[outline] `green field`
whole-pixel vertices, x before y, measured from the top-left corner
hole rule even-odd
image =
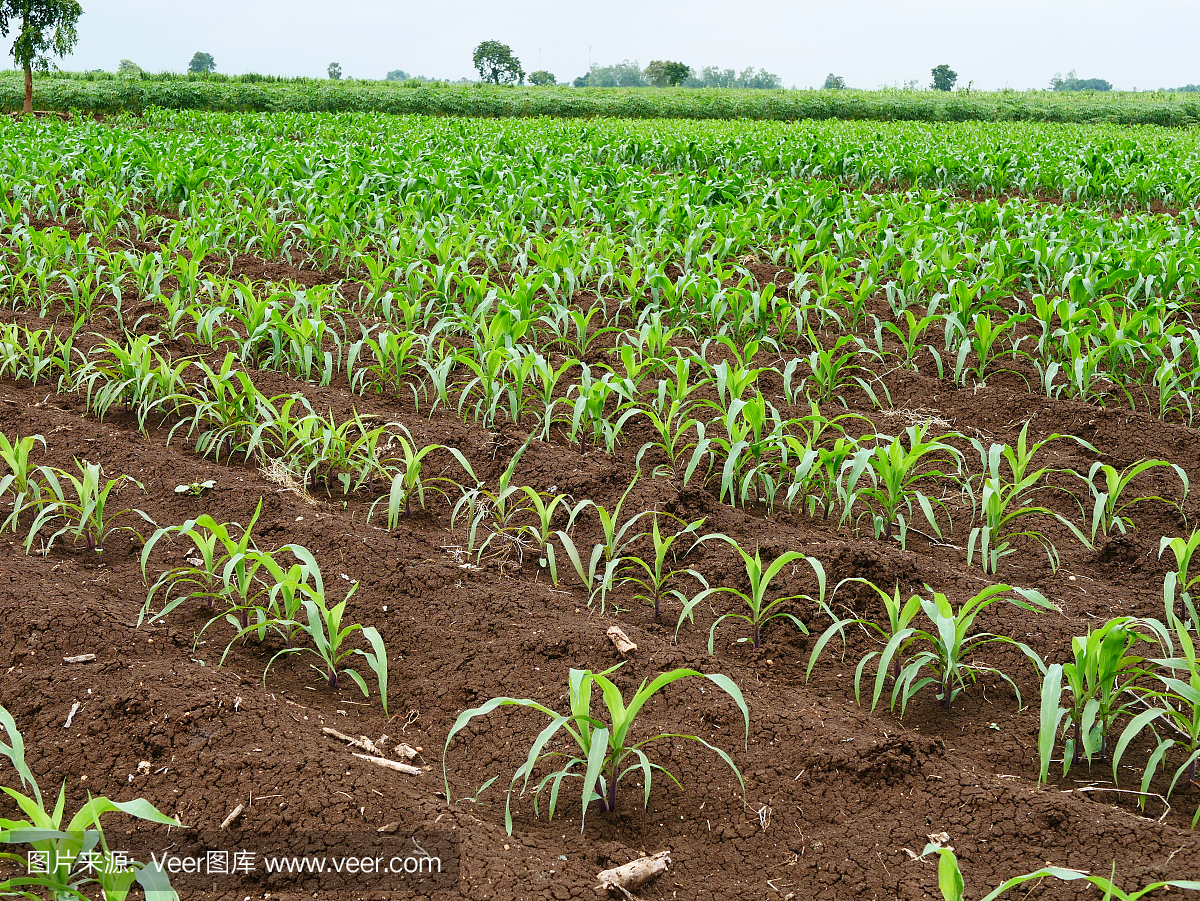
[[[451,825],[466,847],[462,887],[471,897],[548,899],[591,892],[598,864],[665,847],[676,857],[646,898],[763,899],[791,885],[806,899],[930,898],[940,873],[916,852],[940,855],[949,900],[961,860],[974,896],[1009,879],[1044,882],[1038,897],[1065,898],[1059,879],[1125,884],[1200,877],[1200,618],[1196,605],[1200,462],[1200,130],[1114,122],[669,121],[636,116],[799,118],[806,104],[860,104],[858,118],[1055,118],[1152,119],[1187,102],[1140,97],[419,88],[359,83],[44,79],[39,106],[110,111],[111,116],[0,117],[0,532],[10,540],[0,559],[0,693],[4,784],[32,787],[25,747],[44,786],[65,781],[70,806],[136,792],[189,827],[236,821],[236,835]],[[25,832],[0,819],[0,842],[67,841]],[[623,661],[610,627],[631,633],[642,655]],[[393,735],[389,770],[345,747],[377,751]],[[531,897],[524,871],[556,875]]]
[[[347,82],[301,79],[263,81],[253,76],[231,78],[148,76],[144,78],[84,75],[69,77],[61,73],[35,79],[35,108],[64,111],[139,112],[152,108],[256,112],[371,112],[486,117],[584,117],[795,120],[828,119],[891,121],[979,121],[1102,122],[1183,126],[1200,122],[1200,101],[1188,94],[1095,92],[868,91],[610,88],[445,86],[367,81]],[[0,75],[0,109],[20,110],[24,86],[18,73]]]

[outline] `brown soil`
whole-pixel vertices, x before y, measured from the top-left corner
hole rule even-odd
[[[391,720],[350,686],[331,692],[300,660],[277,662],[262,686],[269,650],[248,642],[217,666],[232,631],[223,621],[196,639],[209,611],[183,608],[162,624],[134,628],[145,594],[137,540],[126,532],[109,540],[101,558],[60,543],[46,556],[24,553],[14,535],[0,564],[0,702],[16,715],[32,765],[47,794],[65,780],[69,810],[100,793],[122,801],[143,796],[193,829],[215,830],[239,803],[246,808],[224,833],[240,843],[292,835],[300,846],[330,832],[431,836],[461,848],[461,872],[449,896],[506,899],[591,898],[598,870],[670,848],[673,869],[637,892],[642,899],[917,899],[936,896],[936,866],[912,859],[935,833],[947,832],[960,858],[971,896],[1047,863],[1117,874],[1127,888],[1163,878],[1200,878],[1200,836],[1188,829],[1200,788],[1178,790],[1171,813],[1141,812],[1123,795],[1078,789],[1112,783],[1104,763],[1043,789],[1037,786],[1037,677],[1019,653],[995,645],[978,658],[1014,675],[1027,708],[997,679],[983,679],[943,712],[928,692],[915,698],[904,717],[855,705],[852,683],[856,661],[874,644],[854,634],[843,662],[828,653],[805,682],[811,640],[777,622],[756,652],[729,621],[719,631],[715,657],[707,654],[710,608],[672,639],[678,608],[666,605],[663,624],[625,591],[603,617],[569,576],[554,590],[532,559],[465,559],[441,497],[390,533],[365,517],[367,497],[303,499],[249,465],[215,465],[155,428],[143,437],[129,416],[98,422],[82,414],[82,399],[0,381],[0,433],[46,436],[44,462],[70,469],[74,457],[102,463],[108,475],[129,474],[146,488],[122,487],[117,500],[169,525],[207,512],[219,521],[246,523],[263,498],[256,538],[265,549],[298,542],[315,552],[334,597],[357,579],[347,618],[380,628],[391,658]],[[460,734],[447,755],[453,806],[444,799],[440,753],[460,711],[497,695],[528,697],[561,710],[570,667],[604,670],[621,660],[604,633],[615,620],[639,646],[638,656],[612,676],[628,695],[643,678],[680,665],[729,675],[743,689],[752,717],[747,742],[735,706],[698,683],[673,685],[645,710],[640,729],[694,734],[729,751],[745,777],[745,799],[728,767],[693,742],[664,740],[651,747],[683,785],[658,777],[647,809],[632,780],[614,814],[590,812],[581,834],[579,802],[565,785],[557,817],[535,816],[529,797],[516,801],[512,837],[504,829],[504,787],[545,721],[527,710],[499,711]],[[894,412],[852,406],[887,434],[932,415],[963,434],[1014,443],[1023,421],[1032,417],[1031,438],[1061,431],[1087,439],[1118,468],[1149,455],[1170,459],[1200,483],[1197,431],[1143,414],[1032,395],[1015,375],[965,389],[911,371],[887,372]],[[1149,503],[1134,509],[1138,530],[1090,552],[1048,527],[1064,556],[1057,574],[1033,544],[1001,563],[1000,581],[1042,590],[1064,613],[1038,615],[997,604],[980,617],[979,628],[1024,640],[1049,660],[1064,660],[1071,637],[1116,613],[1161,616],[1159,537],[1183,532],[1172,512]],[[992,581],[964,565],[965,526],[938,543],[913,535],[907,550],[800,515],[732,509],[707,490],[642,477],[625,509],[670,511],[772,556],[799,549],[824,563],[831,585],[852,575],[907,592],[928,584],[959,602]],[[511,425],[492,431],[414,412],[411,399],[352,395],[344,385],[318,390],[273,372],[254,377],[265,394],[304,389],[316,410],[355,410],[406,423],[419,439],[458,447],[492,485],[527,435]],[[535,440],[517,469],[517,482],[591,499],[611,509],[634,476],[634,457],[650,433],[635,425],[619,455]],[[399,775],[356,758],[321,727],[423,747],[421,776]],[[211,897],[370,898],[426,895],[248,879]],[[729,547],[710,542],[687,559],[713,584],[743,585],[744,573]],[[1052,445],[1045,462],[1086,472],[1095,456],[1064,440]],[[112,816],[110,846],[163,834]],[[791,594],[814,588],[808,568],[786,568],[773,589]],[[864,616],[883,614],[870,592],[846,591],[836,599]],[[1079,889],[1050,881],[1024,897],[1076,898]],[[174,485],[209,479],[218,486],[203,498],[176,495]],[[282,274],[239,259],[234,269],[256,281]],[[575,538],[589,545],[599,526],[594,513],[581,518]],[[151,574],[169,566],[180,550],[159,544]],[[803,604],[795,609],[817,633],[827,624]],[[1167,478],[1153,475],[1144,487],[1171,492]],[[1126,758],[1134,766],[1146,759],[1143,746]],[[955,523],[967,523],[966,510],[952,504]],[[308,285],[336,280],[315,273]],[[63,660],[94,653],[92,663]],[[716,614],[733,608],[717,597]]]

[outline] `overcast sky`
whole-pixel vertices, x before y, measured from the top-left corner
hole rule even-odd
[[[927,85],[931,67],[944,61],[959,73],[959,85],[972,81],[980,89],[1046,87],[1056,72],[1108,79],[1119,89],[1168,87],[1200,82],[1200,0],[1007,0],[983,3],[966,0],[693,0],[420,0],[85,0],[77,52],[62,64],[64,68],[113,70],[124,57],[149,70],[184,70],[195,50],[212,53],[219,72],[322,76],[331,60],[340,63],[346,76],[381,79],[391,69],[438,78],[475,77],[470,54],[479,41],[495,39],[511,45],[527,72],[544,67],[564,82],[586,72],[590,60],[602,65],[624,60],[676,59],[698,69],[709,64],[727,68],[762,67],[781,76],[786,86],[819,86],[830,71],[843,76],[851,87],[872,88],[916,79]]]

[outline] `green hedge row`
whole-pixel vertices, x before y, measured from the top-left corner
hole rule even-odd
[[[466,86],[419,86],[382,82],[255,83],[177,80],[149,81],[136,79],[92,81],[50,76],[35,80],[35,106],[40,109],[112,113],[137,112],[151,107],[224,111],[366,112],[487,117],[588,117],[791,120],[820,119],[899,121],[996,121],[1103,122],[1181,126],[1200,124],[1200,100],[1173,94],[1006,92],[807,91],[557,88]],[[24,95],[20,78],[0,75],[0,109],[19,110]]]

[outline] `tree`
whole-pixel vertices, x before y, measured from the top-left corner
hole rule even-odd
[[[822,88],[833,90],[843,90],[847,87],[845,79],[841,76],[830,73],[827,77]]]
[[[782,78],[761,68],[755,71],[754,67],[745,68],[740,74],[732,69],[722,70],[713,66],[706,66],[698,73],[692,74],[685,79],[684,86],[699,88],[737,88],[760,89],[778,89],[782,87]]]
[[[680,62],[674,62],[668,61],[665,66],[665,72],[667,80],[669,86],[674,87],[679,86],[681,83],[692,75],[692,69],[688,66]]]
[[[77,0],[0,0],[0,37],[6,37],[13,24],[20,22],[20,31],[10,50],[16,64],[24,70],[25,93],[23,109],[26,114],[32,114],[32,70],[49,71],[51,56],[61,57],[69,53],[78,40],[77,23],[83,9]]]
[[[691,68],[681,62],[654,60],[649,63],[643,72],[646,78],[654,87],[678,86],[693,74]]]
[[[529,83],[536,86],[548,85],[552,85],[556,84],[556,77],[551,73],[545,70],[538,70],[529,75]]]
[[[189,74],[208,74],[214,72],[216,67],[212,54],[197,51],[189,63],[188,70]]]
[[[339,63],[335,62],[332,62],[328,65],[327,70],[328,78],[332,80],[340,80],[342,77],[342,69]]]
[[[510,47],[498,41],[483,41],[476,47],[473,56],[473,62],[482,80],[493,84],[510,83],[524,80],[525,73],[519,61],[514,55]]]
[[[957,79],[957,74],[946,64],[941,64],[930,70],[934,80],[931,85],[933,89],[947,92],[951,91]]]
[[[1056,74],[1051,81],[1051,89],[1055,91],[1082,91],[1086,90],[1103,91],[1110,91],[1112,87],[1111,83],[1104,79],[1097,78],[1079,79],[1075,70],[1071,70],[1064,79],[1060,74]]]
[[[387,73],[386,80],[389,81],[407,81],[411,77],[403,70],[392,70]]]
[[[143,71],[140,66],[128,59],[122,59],[119,64],[116,74],[123,75],[128,75],[133,76],[140,75]]]

